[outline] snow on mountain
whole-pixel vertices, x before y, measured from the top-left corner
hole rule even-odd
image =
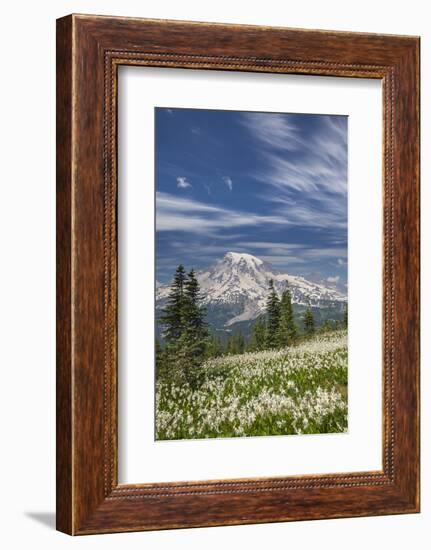
[[[326,285],[312,282],[302,277],[281,273],[268,263],[252,255],[244,253],[228,252],[224,257],[206,271],[197,273],[197,277],[201,288],[204,304],[213,310],[218,308],[226,312],[228,318],[224,324],[229,326],[235,323],[254,319],[259,315],[264,312],[268,290],[269,281],[273,279],[275,289],[280,295],[287,287],[291,291],[293,304],[317,307],[326,307],[335,303],[341,303],[346,301],[346,296],[337,290]],[[156,290],[156,302],[160,307],[169,293],[169,285],[159,285]]]

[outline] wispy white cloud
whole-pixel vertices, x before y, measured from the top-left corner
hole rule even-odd
[[[157,231],[187,231],[196,232],[202,235],[206,232],[210,232],[215,230],[245,226],[256,226],[270,224],[286,225],[288,223],[284,217],[275,215],[262,215],[233,210],[202,202],[189,198],[179,197],[163,192],[158,192],[156,196],[156,217]]]
[[[346,229],[347,225],[347,221],[345,209],[346,205],[345,198],[338,196],[327,196],[317,190],[311,197],[297,197],[293,201],[287,194],[284,196],[281,190],[276,194],[262,194],[260,198],[274,204],[274,211],[281,215],[288,216],[290,223],[299,226],[318,229]]]
[[[295,116],[252,113],[244,113],[239,116],[248,134],[244,139],[257,159],[252,172],[244,175],[254,179],[250,188],[254,194],[251,200],[233,204],[234,194],[218,193],[226,185],[228,191],[239,190],[237,182],[229,166],[218,166],[211,176],[204,169],[194,172],[187,168],[187,177],[176,175],[184,172],[182,166],[170,166],[170,176],[179,189],[171,193],[157,192],[156,221],[161,240],[165,239],[173,258],[180,258],[185,255],[199,266],[211,264],[230,250],[252,253],[282,271],[294,274],[319,273],[319,279],[340,286],[345,280],[344,271],[347,263],[346,229],[347,225],[347,135],[345,122],[338,117],[322,116],[314,120],[312,130],[295,120]],[[297,243],[302,238],[309,244]],[[166,270],[171,264],[166,260]],[[310,229],[316,238],[310,237]]]
[[[270,148],[274,148],[296,150],[303,146],[303,141],[300,136],[298,129],[296,127],[286,115],[267,113],[255,113],[249,112],[242,115],[242,121],[245,127],[263,144]]]
[[[257,249],[277,251],[292,252],[302,251],[304,255],[311,259],[318,258],[337,258],[337,256],[347,256],[347,252],[346,247],[340,246],[332,246],[328,247],[322,246],[313,246],[306,244],[283,242],[285,243],[262,241],[255,242],[251,241],[245,241],[243,242],[239,242],[238,244]]]
[[[182,176],[176,178],[177,183],[177,187],[181,189],[184,189],[192,187],[192,184],[188,181],[186,177],[182,177]]]
[[[222,178],[225,184],[226,184],[230,191],[232,191],[233,186],[233,182],[230,176],[225,176]]]
[[[253,248],[265,250],[272,249],[282,250],[286,252],[294,250],[303,249],[309,248],[309,246],[303,244],[295,243],[284,242],[280,243],[281,242],[256,241],[250,241],[248,240],[244,242],[239,244]]]
[[[292,256],[284,254],[282,255],[265,254],[259,256],[260,259],[283,271],[289,272],[292,267],[302,266],[306,264],[306,260],[298,256]]]
[[[330,247],[320,246],[318,247],[305,244],[284,242],[286,243],[261,241],[263,242],[241,241],[237,245],[243,246],[246,251],[254,251],[262,259],[274,265],[300,265],[304,264],[313,265],[318,265],[324,262],[334,260],[339,256],[347,255],[346,247]]]
[[[263,168],[253,176],[263,184],[275,188],[276,193],[272,194],[266,192],[262,193],[261,198],[274,203],[277,213],[289,215],[290,223],[319,228],[347,228],[347,135],[345,122],[340,117],[321,115],[315,128],[304,136],[294,122],[294,116],[263,113],[244,113],[242,119],[243,124],[257,144],[258,153],[263,161]]]

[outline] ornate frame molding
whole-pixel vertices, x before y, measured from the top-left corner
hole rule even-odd
[[[58,528],[71,534],[335,517],[418,511],[419,455],[418,427],[419,307],[419,237],[418,212],[419,128],[418,97],[419,45],[418,38],[315,31],[82,16],[71,16],[58,20],[58,255],[58,468]],[[117,71],[119,65],[155,66],[221,70],[375,78],[383,80],[384,124],[384,157],[383,192],[384,196],[383,337],[383,471],[373,472],[177,483],[119,485],[117,474],[117,247],[116,219],[117,173]],[[216,44],[219,37],[228,38],[229,45],[220,49]],[[190,38],[186,46],[177,38],[185,34]],[[268,49],[277,52],[277,56],[268,56]]]

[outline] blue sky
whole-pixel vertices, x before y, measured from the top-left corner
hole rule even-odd
[[[347,282],[347,116],[291,114],[165,108],[155,108],[156,170],[156,277],[159,282],[169,282],[178,263],[197,270],[206,268],[229,251],[250,253],[272,264],[281,271],[328,281],[344,289]]]

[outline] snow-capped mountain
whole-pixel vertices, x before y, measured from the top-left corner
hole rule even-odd
[[[231,252],[227,252],[224,257],[206,271],[197,273],[197,278],[201,288],[203,298],[203,302],[212,318],[216,317],[217,323],[228,327],[238,322],[253,320],[265,311],[265,307],[269,282],[272,278],[276,290],[280,295],[284,289],[289,288],[292,295],[293,304],[318,308],[343,306],[347,298],[337,290],[323,284],[311,282],[302,277],[281,273],[268,263],[250,254]],[[161,307],[169,293],[169,285],[159,285],[156,289],[156,301],[157,307]]]

